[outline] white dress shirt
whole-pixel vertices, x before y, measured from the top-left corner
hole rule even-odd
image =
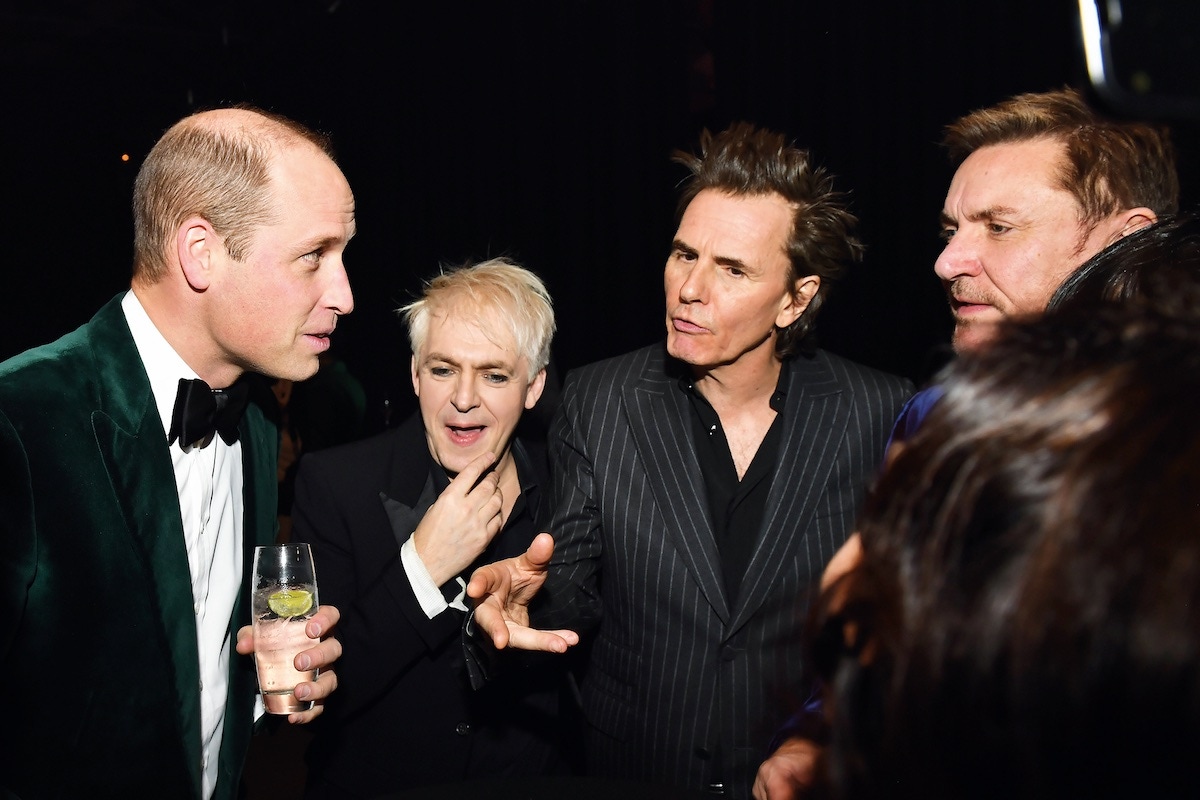
[[[215,788],[227,699],[228,668],[232,644],[231,615],[243,574],[243,467],[240,441],[229,446],[217,435],[201,446],[187,446],[179,442],[170,445],[192,587],[200,671],[200,690],[203,797],[211,797]],[[122,306],[136,346],[146,370],[163,426],[165,440],[170,427],[179,378],[198,378],[155,327],[132,290],[123,297]]]

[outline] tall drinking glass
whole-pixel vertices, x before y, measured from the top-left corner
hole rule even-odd
[[[298,683],[317,679],[317,670],[301,671],[294,668],[295,656],[316,643],[305,634],[306,623],[315,614],[318,604],[317,588],[311,551],[308,544],[287,544],[256,547],[253,562],[252,595],[253,629],[258,680],[266,711],[272,714],[285,714],[312,709],[312,701],[298,702],[292,692]]]

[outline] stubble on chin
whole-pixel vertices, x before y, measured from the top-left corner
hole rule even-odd
[[[994,338],[997,323],[991,321],[985,322],[977,321],[956,322],[952,340],[952,347],[956,353],[964,353],[973,351],[986,344]]]

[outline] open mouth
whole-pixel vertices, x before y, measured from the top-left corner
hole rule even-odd
[[[474,443],[480,439],[486,429],[486,426],[463,426],[447,425],[446,427],[450,440],[456,444],[463,445],[469,445]]]

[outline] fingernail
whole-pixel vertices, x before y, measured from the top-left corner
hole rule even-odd
[[[302,684],[296,687],[293,692],[297,700],[307,700],[312,692],[311,688],[308,685]]]
[[[311,668],[311,658],[305,654],[300,654],[297,658],[298,667],[302,672]]]

